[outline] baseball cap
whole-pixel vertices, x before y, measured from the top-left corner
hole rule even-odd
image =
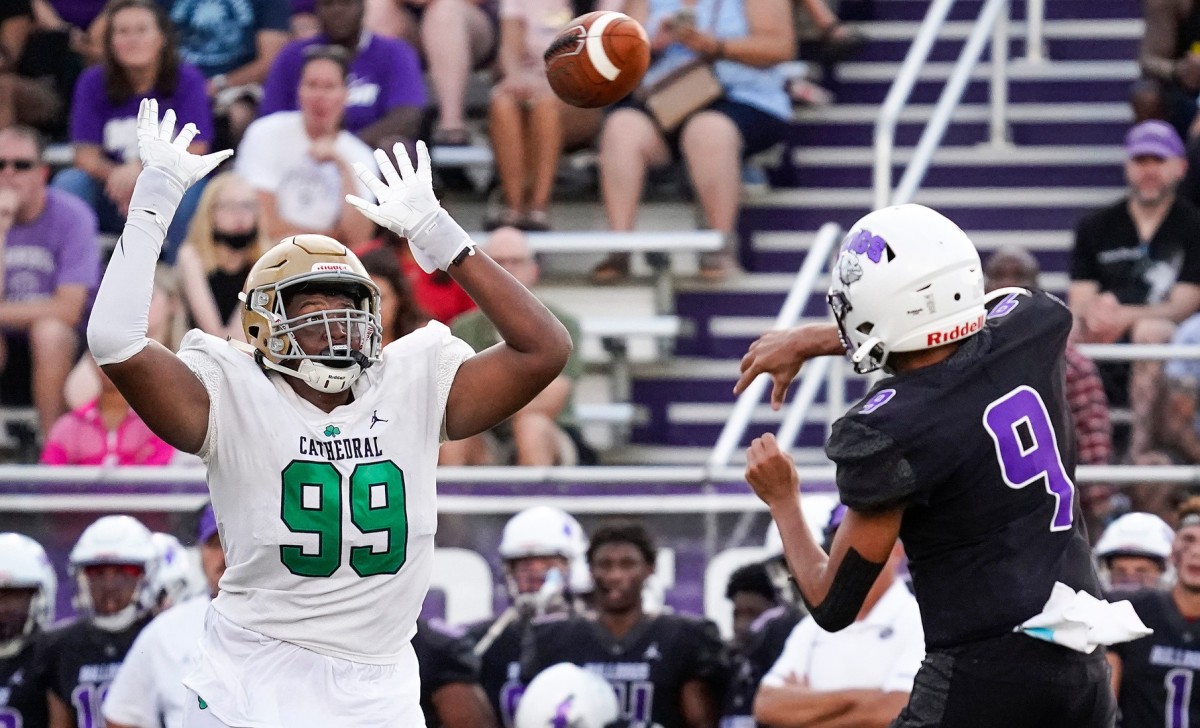
[[[1168,123],[1157,120],[1149,120],[1138,124],[1129,130],[1125,139],[1126,157],[1131,159],[1140,156],[1151,156],[1165,159],[1179,157],[1183,157],[1185,153],[1184,144],[1176,130]]]
[[[198,543],[203,544],[207,543],[212,536],[218,532],[217,524],[212,506],[208,503],[204,508],[200,516],[197,533]]]

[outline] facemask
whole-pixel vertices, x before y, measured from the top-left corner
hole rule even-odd
[[[257,240],[258,236],[257,228],[255,228],[243,233],[226,233],[214,230],[212,235],[215,243],[224,245],[234,250],[243,250],[250,246]]]

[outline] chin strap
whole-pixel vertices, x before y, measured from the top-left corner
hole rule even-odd
[[[257,351],[256,358],[260,366],[301,380],[317,391],[331,393],[337,393],[347,390],[361,374],[365,367],[357,363],[345,368],[336,368],[304,359],[296,370],[269,361]]]

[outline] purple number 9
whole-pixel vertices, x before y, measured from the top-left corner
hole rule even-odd
[[[22,728],[24,724],[21,713],[14,708],[0,706],[0,728]]]
[[[882,390],[871,397],[858,412],[861,414],[869,414],[888,402],[897,394],[895,389],[890,388]]]
[[[1044,477],[1046,490],[1055,498],[1056,508],[1050,527],[1051,532],[1069,529],[1073,519],[1074,485],[1064,466],[1045,404],[1036,390],[1023,385],[988,405],[983,417],[983,424],[993,439],[1002,474],[1008,486],[1014,489],[1021,489]]]

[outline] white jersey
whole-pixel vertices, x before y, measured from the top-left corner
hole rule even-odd
[[[182,601],[156,617],[140,632],[125,657],[104,698],[103,713],[106,722],[132,726],[162,726],[166,728],[182,728],[187,691],[181,680],[199,661],[200,641],[204,633],[204,619],[211,600],[206,594]]]
[[[385,347],[381,361],[365,371],[352,386],[353,401],[327,414],[297,395],[280,373],[265,373],[247,353],[216,337],[192,330],[184,339],[179,356],[201,378],[210,396],[209,429],[200,454],[208,469],[207,480],[228,565],[212,607],[238,626],[332,657],[377,665],[395,664],[410,640],[429,582],[436,526],[435,475],[447,397],[459,365],[474,352],[443,325],[435,322]]]

